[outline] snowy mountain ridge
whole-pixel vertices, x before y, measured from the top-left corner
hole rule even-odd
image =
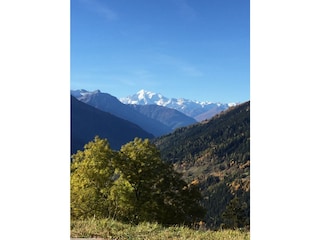
[[[119,100],[124,103],[127,104],[136,104],[141,105],[152,104],[156,104],[161,106],[165,106],[176,103],[178,105],[182,105],[187,102],[192,102],[198,104],[203,107],[203,106],[213,104],[222,105],[219,103],[215,103],[207,101],[202,102],[198,101],[194,101],[183,98],[172,98],[170,99],[164,96],[159,93],[156,93],[142,89],[135,94],[124,98],[120,98]],[[236,105],[234,104],[232,103],[232,105]]]
[[[217,102],[217,103],[207,101],[203,102],[190,100],[183,98],[168,98],[159,93],[156,93],[142,89],[135,94],[124,98],[119,99],[122,103],[127,104],[145,105],[154,104],[170,108],[175,109],[189,116],[194,118],[199,121],[201,121],[208,117],[213,117],[210,115],[214,115],[230,107],[238,105],[234,103],[221,103]],[[208,112],[209,115],[204,114]]]
[[[118,98],[119,102],[128,105],[156,105],[173,109],[179,111],[184,114],[190,117],[195,119],[196,121],[200,122],[206,119],[209,119],[215,115],[233,106],[238,105],[235,103],[224,103],[204,101],[195,101],[183,98],[168,98],[159,93],[156,93],[142,89],[136,93],[130,96],[123,98]],[[88,91],[84,89],[79,90],[71,90],[71,94],[79,100],[84,100],[96,95],[107,95],[98,90],[92,91]]]

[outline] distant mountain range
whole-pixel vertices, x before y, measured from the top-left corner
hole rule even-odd
[[[173,130],[177,128],[187,126],[193,124],[197,122],[195,119],[184,114],[177,110],[165,107],[152,104],[153,105],[143,105],[129,104],[127,105],[131,107],[142,114],[148,117],[156,120],[159,121],[167,126],[168,126]]]
[[[109,113],[100,110],[82,102],[71,96],[71,154],[76,153],[77,150],[82,150],[85,144],[93,140],[96,135],[102,138],[107,138],[109,142],[111,148],[116,149],[120,149],[121,146],[131,141],[136,137],[145,138],[153,138],[154,136],[133,123],[117,117]]]
[[[107,93],[103,93],[98,90],[90,92],[82,89],[83,90],[72,90],[70,94],[79,100],[100,110],[107,112],[136,124],[147,131],[151,133],[155,136],[160,136],[172,132],[175,128],[186,126],[198,122],[194,119],[184,114],[177,110],[157,105],[139,105],[125,104],[121,102],[115,97]]]
[[[208,119],[217,114],[227,109],[231,106],[235,106],[237,103],[220,103],[206,102],[194,101],[182,98],[168,98],[158,93],[154,93],[149,91],[143,90],[139,90],[136,94],[123,98],[118,99],[125,104],[147,105],[154,104],[160,106],[166,107],[177,110],[183,113],[188,116],[193,118],[199,122],[203,120]]]
[[[131,107],[127,105],[122,103],[115,97],[107,93],[103,93],[98,90],[91,92],[84,90],[75,90],[70,93],[80,101],[96,108],[102,111],[107,112],[114,115],[118,117],[129,121],[139,126],[148,132],[153,134],[155,136],[159,136],[168,133],[172,131],[172,129],[164,124],[158,121],[145,116]]]
[[[72,129],[73,133],[72,148],[73,150],[81,148],[96,135],[103,136],[109,136],[110,144],[116,148],[123,144],[119,139],[129,139],[124,135],[132,136],[124,129],[131,128],[133,124],[146,132],[140,133],[136,136],[144,136],[148,135],[148,138],[158,137],[173,132],[175,129],[195,124],[200,120],[208,119],[235,104],[223,104],[217,103],[192,101],[185,99],[171,99],[164,97],[160,94],[142,90],[135,94],[122,100],[122,102],[108,93],[103,93],[99,90],[93,91],[82,90],[71,90],[72,100]],[[120,119],[114,130],[112,126],[117,122],[113,119]],[[128,125],[128,126],[118,128],[121,124]],[[118,136],[114,133],[117,128]],[[101,112],[110,114],[109,115],[103,114]],[[79,104],[84,103],[86,106]],[[93,109],[101,111],[94,111]],[[85,107],[90,106],[91,108]]]

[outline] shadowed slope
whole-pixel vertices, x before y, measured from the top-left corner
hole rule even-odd
[[[145,138],[151,138],[155,137],[138,126],[128,121],[115,116],[109,113],[101,111],[78,100],[75,97],[71,96],[71,153],[74,153],[78,150],[82,150],[85,144],[92,140],[97,135],[102,138],[107,138],[110,144],[111,148],[116,149],[120,149],[121,146],[131,141],[136,137]]]

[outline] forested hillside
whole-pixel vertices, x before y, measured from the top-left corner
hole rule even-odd
[[[222,225],[227,226],[241,227],[248,226],[250,221],[250,102],[247,102],[231,108],[221,113],[208,121],[178,129],[173,133],[155,139],[154,142],[160,150],[162,159],[166,161],[174,164],[176,170],[182,173],[187,182],[192,182],[199,185],[203,197],[202,204],[207,210],[205,220],[210,227],[217,228]]]

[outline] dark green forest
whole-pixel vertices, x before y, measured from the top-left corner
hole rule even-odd
[[[179,129],[171,134],[158,138],[153,141],[160,150],[161,156],[163,160],[174,165],[174,169],[183,174],[184,178],[187,182],[194,182],[198,183],[203,199],[201,202],[207,211],[205,220],[210,227],[217,228],[222,226],[227,227],[242,227],[249,226],[250,222],[250,101],[231,108],[208,120],[201,123]],[[235,209],[231,221],[230,218],[232,209]]]

